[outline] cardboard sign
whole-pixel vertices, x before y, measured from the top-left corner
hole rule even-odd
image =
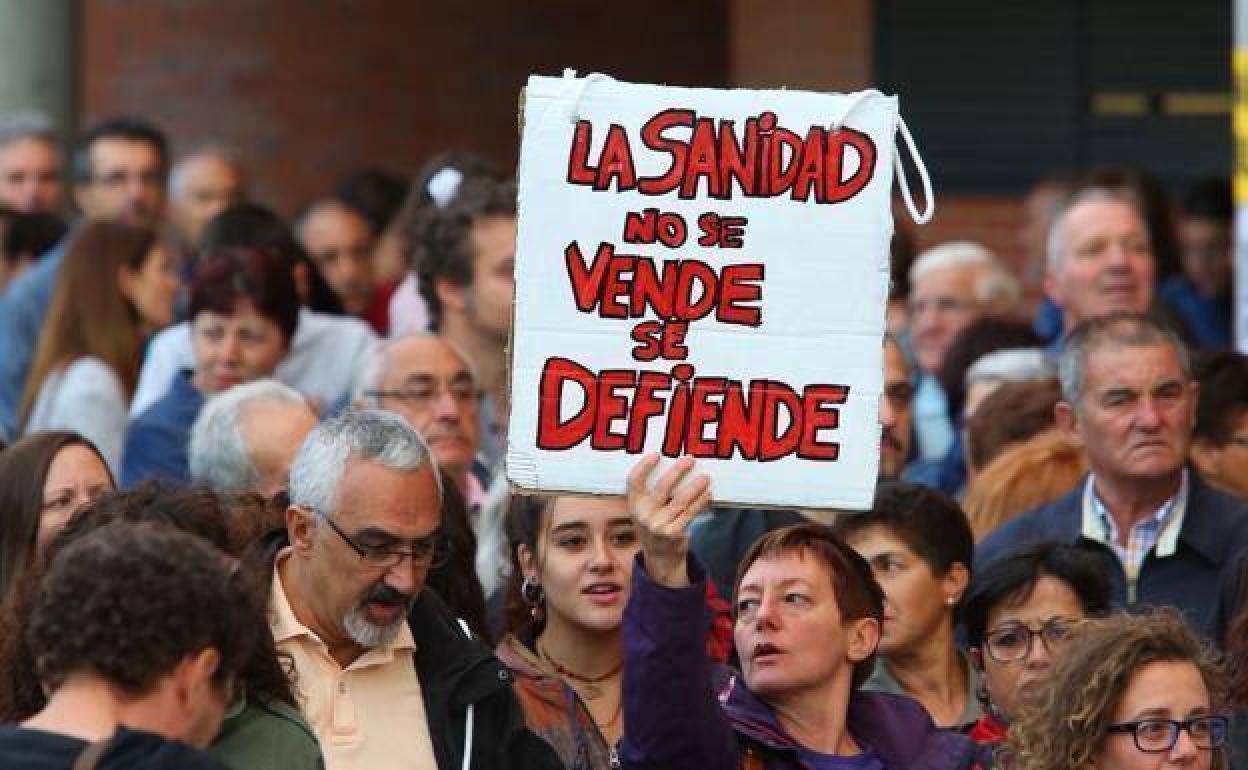
[[[519,490],[622,494],[627,473],[642,453],[655,450],[668,459],[691,454],[711,479],[716,504],[856,509],[870,507],[876,480],[881,431],[878,421],[890,236],[897,99],[872,92],[846,95],[780,91],[714,90],[639,85],[594,77],[529,78],[523,109],[507,476]]]

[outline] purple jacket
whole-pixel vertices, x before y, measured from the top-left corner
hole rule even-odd
[[[624,616],[624,734],[620,756],[624,768],[642,770],[766,768],[770,770],[806,769],[791,738],[784,732],[768,705],[750,692],[740,674],[731,668],[711,665],[702,651],[709,617],[705,605],[705,572],[691,555],[689,563],[690,587],[670,590],[651,581],[639,556],[634,567],[631,594]],[[921,705],[909,698],[881,693],[853,692],[847,718],[849,731],[858,742],[873,749],[887,770],[962,770],[989,765],[989,754],[964,736],[937,729]]]

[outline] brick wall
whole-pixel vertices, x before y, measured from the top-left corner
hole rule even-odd
[[[817,90],[854,90],[872,85],[875,0],[816,3],[797,0],[721,0],[686,3],[633,0],[626,7],[559,0],[526,3],[491,0],[454,4],[355,0],[83,0],[81,113],[84,123],[121,111],[148,115],[167,129],[178,153],[209,140],[223,140],[239,147],[253,163],[256,197],[288,213],[352,169],[373,162],[409,175],[432,153],[451,146],[475,150],[504,163],[514,163],[516,151],[516,98],[528,73],[558,74],[565,66],[609,73],[622,79],[689,85],[809,88]],[[1018,266],[1024,258],[1014,241],[1022,210],[1014,199],[939,197],[935,222],[914,232],[921,248],[958,237],[980,240]]]
[[[376,163],[410,175],[432,153],[451,147],[470,149],[512,165],[516,154],[516,106],[519,91],[529,73],[556,74],[566,67],[609,73],[622,79],[712,86],[727,81],[726,2],[671,3],[649,0],[599,6],[567,0],[528,3],[503,0],[441,3],[346,0],[83,0],[81,112],[83,124],[117,112],[146,114],[168,130],[178,153],[209,140],[223,140],[240,148],[254,165],[256,196],[288,213],[338,178],[363,164]]]

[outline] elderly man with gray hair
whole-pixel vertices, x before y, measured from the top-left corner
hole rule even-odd
[[[27,111],[13,114],[0,120],[0,204],[23,213],[44,213],[60,215],[64,207],[63,160],[56,133],[50,121],[40,113]]]
[[[262,379],[233,387],[208,399],[192,426],[188,447],[190,476],[192,480],[222,492],[252,491],[269,498],[286,487],[290,466],[300,445],[317,423],[317,416],[303,395],[286,385],[271,379]]]
[[[1116,604],[1130,606],[1138,604],[1167,605],[1181,609],[1197,629],[1213,630],[1219,597],[1217,587],[1222,568],[1248,543],[1248,503],[1215,490],[1186,466],[1199,388],[1192,377],[1187,351],[1173,331],[1152,316],[1118,312],[1080,323],[1067,337],[1058,363],[1062,397],[1055,410],[1057,427],[1087,455],[1090,474],[1062,498],[1024,514],[990,534],[977,548],[977,565],[982,566],[1029,543],[1047,540],[1085,544],[1097,551],[1111,583]]]
[[[405,418],[422,436],[429,445],[442,469],[458,482],[470,509],[480,506],[490,475],[477,458],[481,438],[480,415],[481,392],[476,372],[463,352],[444,338],[431,333],[414,333],[390,340],[376,347],[355,383],[353,402],[360,406],[390,410]]]
[[[1063,313],[1063,333],[1068,333],[1080,322],[1115,312],[1145,313],[1153,303],[1156,264],[1147,225],[1137,206],[1121,193],[1105,188],[1088,188],[1074,195],[1053,219],[1048,236],[1045,293]]]
[[[945,395],[936,378],[951,344],[961,331],[982,316],[1004,316],[1015,312],[1021,297],[1021,284],[993,253],[979,244],[967,241],[944,243],[920,254],[910,269],[909,276],[912,288],[909,300],[910,340],[919,371],[914,400],[914,428],[920,459],[932,461],[942,457],[954,442],[954,428]]]
[[[316,426],[300,448],[291,469],[285,533],[269,544],[273,565],[269,622],[278,650],[292,661],[297,697],[325,752],[327,766],[336,770],[393,770],[437,767],[491,769],[560,767],[550,747],[528,731],[511,687],[512,675],[484,646],[471,637],[434,592],[424,589],[428,574],[446,561],[448,554],[441,521],[442,492],[438,468],[428,445],[405,419],[383,410],[348,411]]]

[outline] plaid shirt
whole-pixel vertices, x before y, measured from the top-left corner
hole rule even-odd
[[[1174,496],[1166,500],[1153,515],[1137,522],[1128,533],[1125,546],[1120,543],[1120,535],[1117,523],[1095,490],[1095,477],[1090,474],[1086,483],[1083,496],[1083,537],[1107,545],[1117,556],[1125,573],[1128,605],[1136,602],[1138,575],[1149,552],[1155,550],[1157,558],[1165,558],[1175,553],[1179,533],[1182,527],[1189,487],[1188,470],[1184,468],[1179,489]]]

